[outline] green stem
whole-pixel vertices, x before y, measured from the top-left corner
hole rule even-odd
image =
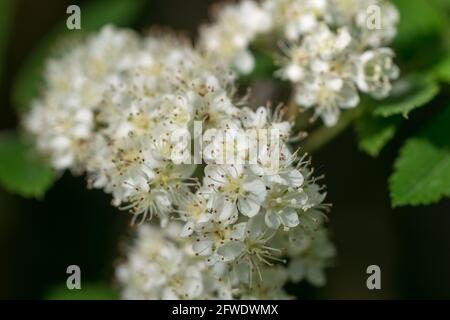
[[[360,116],[363,110],[361,106],[356,107],[356,108],[349,110],[343,112],[338,122],[335,126],[331,127],[327,127],[323,126],[319,128],[310,134],[301,144],[302,149],[310,153],[311,153],[319,149],[325,145],[336,137],[343,132],[352,124],[354,120]]]

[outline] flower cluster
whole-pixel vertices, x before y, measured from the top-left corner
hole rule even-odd
[[[384,0],[264,0],[257,2],[247,0],[237,4],[227,4],[216,14],[214,23],[201,29],[199,47],[216,60],[218,56],[241,73],[248,73],[252,71],[254,59],[249,49],[250,44],[278,53],[280,69],[274,74],[282,79],[292,82],[294,90],[293,99],[301,108],[314,108],[314,119],[320,116],[327,126],[334,126],[338,120],[341,109],[354,108],[359,104],[360,98],[358,90],[378,99],[384,98],[391,92],[391,81],[398,77],[400,69],[393,63],[394,53],[388,46],[396,34],[396,27],[399,17],[397,10],[392,4]]]
[[[182,241],[178,235],[180,231],[180,226],[174,223],[164,230],[147,224],[139,227],[136,241],[127,253],[127,261],[119,265],[116,270],[117,279],[122,288],[122,296],[126,299],[172,299],[231,299],[231,288],[224,283],[217,280],[206,266],[203,261],[195,257],[187,243]]]
[[[234,126],[240,126],[244,130],[256,129],[253,139],[244,140],[234,139],[224,139],[212,134],[211,153],[222,155],[231,149],[235,150],[235,157],[223,164],[216,158],[205,167],[203,182],[195,194],[191,194],[178,209],[180,219],[185,222],[181,236],[192,239],[194,254],[204,257],[207,265],[214,269],[217,276],[237,287],[253,288],[264,281],[264,269],[277,263],[286,264],[286,259],[290,259],[297,255],[294,249],[297,245],[294,240],[300,234],[307,237],[309,231],[321,228],[327,206],[323,202],[326,195],[310,167],[310,163],[306,156],[299,157],[298,153],[291,154],[286,143],[289,136],[291,127],[290,123],[282,120],[282,111],[278,109],[272,112],[263,106],[254,111],[248,108],[243,108],[239,122],[233,121]],[[244,160],[251,159],[250,150],[256,150],[257,156],[254,162]],[[264,135],[268,132],[277,133],[270,140]],[[325,257],[322,261],[325,267],[329,257]],[[227,125],[225,132],[234,130]]]
[[[130,249],[127,261],[119,267],[117,274],[125,298],[194,298],[198,299],[231,298],[289,298],[282,288],[286,282],[306,279],[314,285],[324,285],[324,272],[335,253],[324,227],[325,213],[329,207],[324,201],[326,194],[311,166],[309,157],[300,151],[291,151],[292,124],[286,117],[284,108],[259,107],[255,110],[236,94],[236,74],[219,58],[217,62],[184,39],[170,34],[152,34],[142,37],[132,32],[105,26],[99,33],[90,36],[59,57],[50,60],[46,68],[44,90],[24,119],[24,126],[36,141],[37,148],[45,155],[56,170],[70,169],[74,174],[85,174],[89,187],[101,189],[112,196],[113,205],[132,213],[134,222],[141,224],[136,242]],[[265,24],[272,11],[282,10],[265,3],[263,11],[258,3],[246,1],[237,7],[226,7],[223,20],[237,18],[232,25],[244,32],[224,46],[241,50],[240,54],[250,56],[246,47],[256,34],[272,27],[273,22]],[[199,141],[204,148],[200,151],[202,162],[192,161],[191,145]],[[377,70],[379,56],[366,53],[363,60]],[[231,37],[233,31],[219,28],[207,31]],[[328,31],[339,38],[336,43],[345,42],[345,33]],[[366,86],[371,89],[378,84],[375,79]],[[331,81],[332,88],[337,87],[337,81]]]
[[[302,234],[290,234],[289,242],[296,243],[291,247],[292,253],[292,261],[287,269],[283,265],[265,266],[260,271],[261,276],[264,280],[256,283],[252,286],[244,285],[237,286],[235,282],[225,280],[217,276],[216,272],[205,263],[204,259],[195,255],[189,242],[179,237],[181,226],[177,223],[172,223],[164,230],[148,224],[139,226],[135,240],[128,248],[126,259],[120,263],[116,269],[116,276],[124,299],[140,300],[145,299],[157,300],[162,299],[209,299],[289,299],[293,298],[283,288],[288,280],[297,282],[305,278],[312,284],[319,286],[323,285],[325,280],[323,270],[330,258],[334,256],[334,248],[328,240],[324,230],[319,231],[313,236],[306,236]]]
[[[127,30],[120,30],[110,27],[105,27],[97,36],[88,38],[83,44],[76,43],[68,48],[58,56],[49,60],[44,73],[45,77],[45,84],[42,96],[33,102],[31,112],[25,116],[24,125],[27,131],[33,134],[36,138],[38,150],[49,157],[54,168],[61,170],[70,168],[75,172],[81,172],[84,166],[87,144],[92,138],[95,125],[95,116],[104,93],[118,78],[119,73],[129,68],[133,62],[133,53],[139,46],[137,35]]]

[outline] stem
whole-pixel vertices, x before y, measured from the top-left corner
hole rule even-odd
[[[287,106],[287,118],[294,122],[293,132],[300,132],[305,131],[313,124],[310,120],[312,115],[311,110],[307,109],[301,109],[297,104],[293,98],[291,98],[290,101]]]
[[[311,133],[305,140],[302,144],[302,148],[306,151],[311,153],[319,149],[343,132],[351,125],[354,120],[360,116],[363,110],[361,106],[356,107],[356,108],[343,112],[338,122],[335,126],[331,127],[327,127],[323,126]]]

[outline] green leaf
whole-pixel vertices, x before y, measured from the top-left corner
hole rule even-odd
[[[440,8],[428,0],[393,0],[393,2],[399,10],[400,14],[400,21],[398,27],[398,32],[395,41],[395,45],[402,47],[408,47],[411,43],[418,42],[422,39],[426,39],[438,37],[445,31],[448,24],[446,15],[440,10]]]
[[[10,192],[19,194],[25,197],[41,197],[44,193],[51,185],[53,181],[53,171],[34,155],[32,154],[30,149],[24,144],[13,134],[4,134],[0,136],[0,183],[4,188]]]
[[[443,82],[449,83],[450,85],[450,54],[437,65],[434,70],[434,73],[437,79]]]
[[[86,31],[94,31],[99,29],[106,24],[113,24],[119,27],[126,27],[131,25],[142,12],[145,4],[145,0],[97,0],[95,1],[88,4],[90,5],[80,6],[82,14],[81,19],[82,29]]]
[[[78,35],[86,32],[98,30],[103,26],[107,24],[113,24],[120,27],[128,26],[140,15],[145,4],[145,0],[97,0],[88,4],[80,6],[81,12],[81,30],[68,30],[66,26],[66,21],[61,21],[39,44],[21,67],[15,80],[13,91],[13,101],[18,109],[23,109],[27,108],[31,100],[37,96],[42,78],[43,67],[45,62],[57,40],[69,35]]]
[[[446,0],[429,0],[430,2],[441,10],[444,10],[447,14],[450,13],[450,1]]]
[[[380,102],[374,111],[374,115],[385,117],[387,117],[398,114],[402,114],[406,119],[411,111],[424,105],[433,99],[439,93],[439,85],[429,77],[425,76],[420,77],[416,75],[408,78],[399,80],[395,83],[390,97]]]
[[[117,300],[118,298],[117,293],[113,291],[110,287],[104,284],[92,283],[82,284],[81,289],[68,289],[66,285],[60,285],[51,289],[45,296],[45,300]]]
[[[7,47],[7,43],[9,36],[9,31],[10,19],[12,8],[12,4],[10,0],[1,0],[0,3],[0,81],[2,75],[5,55]]]
[[[394,207],[408,205],[425,205],[435,203],[443,197],[450,197],[450,153],[448,149],[439,149],[425,139],[412,138],[408,140],[402,148],[398,157],[394,165],[394,171],[389,180],[389,185],[392,204]]]
[[[378,156],[383,147],[394,137],[397,130],[398,123],[402,120],[398,117],[382,118],[375,117],[367,112],[355,122],[355,126],[358,138],[358,143],[359,149],[374,157]]]

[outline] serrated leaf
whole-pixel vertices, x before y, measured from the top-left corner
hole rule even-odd
[[[424,139],[413,138],[408,140],[402,148],[398,157],[394,165],[394,171],[389,180],[389,185],[392,205],[395,207],[409,205],[425,205],[435,203],[444,197],[450,196],[450,153],[448,149],[440,149]]]
[[[53,181],[53,171],[32,153],[30,149],[13,134],[3,135],[0,136],[0,185],[10,192],[18,194],[25,197],[41,197],[44,193],[51,185]]]
[[[424,76],[424,77],[415,76],[400,80],[395,83],[390,97],[380,102],[374,111],[374,115],[385,117],[400,114],[407,118],[411,111],[424,105],[433,99],[439,93],[439,85],[429,77]]]
[[[86,284],[82,284],[81,289],[75,289],[69,290],[66,285],[60,285],[53,288],[46,293],[45,299],[48,300],[117,300],[118,298],[117,293],[113,291],[110,287],[104,284],[92,283],[88,283]]]
[[[356,121],[355,126],[358,138],[358,143],[359,149],[374,157],[378,156],[383,147],[394,137],[400,120],[398,117],[380,118],[375,117],[369,113],[366,113]]]
[[[117,26],[126,26],[132,23],[141,12],[145,2],[144,0],[97,0],[88,4],[80,6],[81,12],[81,30],[68,30],[66,26],[66,21],[61,21],[39,44],[21,67],[15,80],[13,91],[13,101],[17,108],[22,109],[26,108],[30,102],[39,92],[39,86],[42,79],[42,73],[44,64],[57,40],[66,36],[97,30],[107,24],[113,24]]]

